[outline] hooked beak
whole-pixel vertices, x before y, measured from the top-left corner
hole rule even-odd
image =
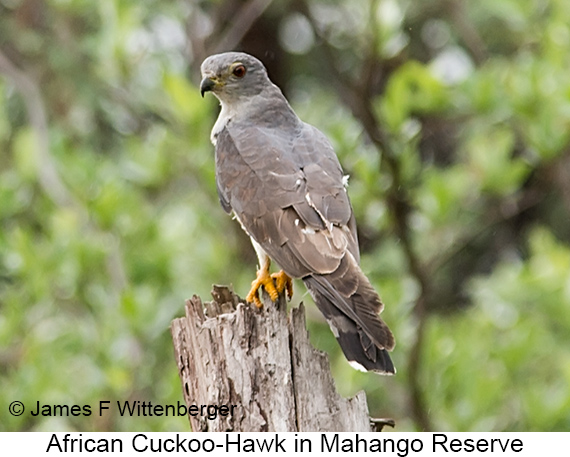
[[[200,87],[200,91],[202,98],[206,92],[211,91],[216,87],[217,83],[215,80],[209,77],[204,77],[201,82]]]

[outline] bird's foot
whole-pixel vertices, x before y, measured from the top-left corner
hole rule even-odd
[[[277,273],[272,274],[271,276],[275,281],[275,286],[278,293],[285,291],[288,299],[291,300],[293,293],[293,288],[292,279],[282,270]]]
[[[279,294],[285,290],[289,299],[293,296],[292,279],[281,270],[279,273],[269,274],[269,270],[263,268],[257,271],[257,278],[252,282],[252,286],[250,291],[246,297],[246,301],[254,304],[258,308],[262,308],[263,305],[260,299],[259,290],[263,286],[273,302],[277,301]]]
[[[278,293],[273,281],[272,277],[269,273],[269,268],[263,268],[258,270],[256,279],[252,283],[252,287],[246,298],[247,302],[254,303],[257,308],[262,308],[263,306],[259,296],[259,289],[263,286],[270,297],[272,301],[276,301],[278,297]]]

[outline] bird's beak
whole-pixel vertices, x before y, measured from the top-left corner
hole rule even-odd
[[[200,87],[200,92],[202,97],[204,96],[205,92],[212,91],[217,84],[216,80],[213,79],[209,77],[204,77],[201,82]]]

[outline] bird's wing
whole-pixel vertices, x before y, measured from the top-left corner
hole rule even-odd
[[[218,192],[224,208],[231,207],[246,230],[286,272],[297,277],[315,273],[329,273],[337,268],[347,248],[358,261],[359,256],[355,226],[351,205],[343,183],[342,170],[331,145],[321,132],[309,125],[300,123],[296,130],[283,132],[278,130],[252,126],[245,128],[239,125],[230,125],[221,131],[216,141],[216,167]],[[287,258],[281,259],[279,254],[285,245],[289,246]]]
[[[338,310],[356,324],[355,333],[362,331],[379,347],[392,349],[393,342],[379,336],[390,332],[378,316],[383,305],[358,266],[359,257],[353,213],[343,182],[342,169],[328,140],[315,128],[303,123],[294,135],[289,132],[279,135],[260,127],[243,127],[238,124],[225,127],[218,136],[216,144],[216,168],[218,188],[246,231],[287,274],[294,277],[317,277],[321,292],[312,287],[322,297],[324,288],[329,291],[330,300]],[[364,299],[354,300],[364,293]],[[334,308],[330,306],[328,319]]]

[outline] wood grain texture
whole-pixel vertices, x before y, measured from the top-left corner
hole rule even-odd
[[[212,302],[203,304],[201,298],[196,296],[186,302],[186,316],[173,321],[171,327],[176,359],[187,406],[216,405],[235,405],[233,413],[211,419],[201,414],[189,415],[191,427],[195,431],[371,431],[365,394],[361,392],[351,399],[344,399],[336,391],[330,370],[327,356],[311,346],[305,324],[304,305],[292,310],[288,319],[285,299],[281,295],[277,303],[272,303],[267,294],[261,294],[265,306],[260,310],[245,303],[226,287],[214,286]]]

